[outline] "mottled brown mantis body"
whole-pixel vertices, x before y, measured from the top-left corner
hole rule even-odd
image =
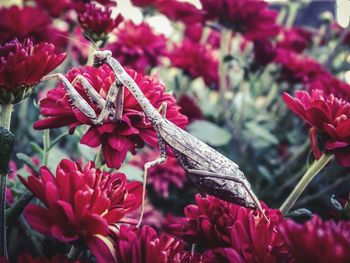
[[[116,59],[112,57],[110,51],[96,51],[93,56],[94,62],[94,67],[98,67],[106,63],[114,72],[116,79],[112,85],[105,100],[97,93],[87,80],[81,76],[77,76],[71,84],[62,74],[57,74],[46,76],[42,80],[57,78],[62,82],[65,87],[73,105],[83,112],[95,124],[103,123],[106,118],[111,117],[112,121],[120,119],[123,109],[123,93],[124,85],[131,92],[140,105],[146,115],[151,122],[157,134],[160,153],[160,157],[157,159],[144,165],[144,170],[143,195],[140,219],[137,226],[141,223],[144,211],[144,204],[147,172],[150,167],[163,163],[166,159],[166,146],[169,146],[193,183],[202,191],[215,196],[226,201],[252,208],[258,208],[265,218],[268,220],[257,198],[252,190],[250,185],[243,173],[235,163],[204,143],[166,119],[166,106],[164,103],[159,110],[154,108],[135,82],[128,74]],[[102,110],[98,117],[88,103],[87,103],[73,87],[79,80],[91,99]]]

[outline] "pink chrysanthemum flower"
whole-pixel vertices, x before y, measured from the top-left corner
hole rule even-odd
[[[234,0],[236,1],[228,0],[200,0],[207,19],[216,21],[225,26],[232,29],[233,31],[242,33],[247,38],[251,40],[262,39],[277,35],[279,31],[279,27],[276,23],[277,12],[267,8],[267,2],[260,0]]]
[[[311,219],[303,224],[299,224],[290,220],[282,222],[279,227],[280,232],[283,237],[288,248],[295,259],[295,262],[302,263],[316,262],[321,263],[345,263],[350,262],[350,254],[349,250],[350,244],[350,223],[347,221],[341,221],[337,222],[331,221],[324,221],[316,215]]]
[[[193,42],[195,42],[199,43],[202,39],[204,30],[204,26],[200,23],[197,23],[193,24],[186,24],[186,27],[184,33],[185,37]],[[218,49],[220,46],[220,32],[216,30],[212,29],[210,29],[210,31],[209,35],[206,40],[206,43],[210,45],[215,49]],[[206,29],[209,30],[209,28]]]
[[[267,222],[261,214],[250,209],[227,202],[211,196],[202,197],[199,194],[195,197],[197,205],[188,205],[184,211],[186,217],[180,219],[178,224],[175,223],[167,227],[173,233],[190,243],[197,243],[207,248],[231,247],[244,256],[244,246],[255,246],[249,243],[257,241],[256,246],[260,245],[264,239],[269,240],[268,244],[276,246],[276,250],[281,245],[276,235],[275,226],[282,218],[281,213],[277,210],[265,208],[264,210],[271,222]],[[247,253],[258,253],[259,249],[266,249],[268,245],[264,248],[258,247]]]
[[[35,0],[37,6],[44,10],[52,17],[56,18],[58,17],[73,7],[72,6],[71,0],[62,0],[58,1],[54,0]]]
[[[27,206],[24,213],[29,224],[37,231],[43,234],[52,236],[63,242],[70,242],[82,239],[86,243],[97,258],[101,257],[97,245],[101,239],[109,234],[109,227],[123,219],[127,214],[140,206],[141,202],[141,184],[137,182],[127,183],[125,175],[120,173],[114,174],[107,173],[95,168],[93,163],[91,162],[82,167],[77,163],[67,160],[62,160],[57,167],[55,176],[45,167],[41,167],[39,178],[35,176],[30,176],[27,180],[20,177],[21,182],[41,201],[43,202],[44,206],[31,204]]]
[[[217,88],[219,79],[218,72],[218,60],[215,55],[214,51],[209,47],[193,42],[189,40],[185,40],[181,45],[176,45],[170,52],[168,56],[173,66],[181,69],[193,78],[202,77],[204,81],[207,86]]]
[[[54,45],[46,43],[42,43],[34,45],[31,40],[27,39],[21,42],[16,39],[0,46],[0,104],[16,103],[20,101],[25,97],[30,94],[32,87],[38,83],[40,79],[61,64],[65,57],[65,54],[56,55]]]
[[[275,60],[277,63],[281,65],[281,79],[291,83],[308,83],[322,76],[327,73],[324,67],[318,62],[314,59],[310,57],[303,56],[289,50],[283,49],[279,49],[277,52],[277,56]]]
[[[137,25],[131,21],[129,21],[124,23],[122,27],[116,32],[117,37],[116,41],[107,46],[107,49],[111,50],[114,57],[118,59],[121,64],[129,67],[139,72],[145,72],[154,67],[160,64],[160,58],[166,54],[166,38],[162,35],[155,34],[148,24],[144,23]]]
[[[112,239],[112,243],[114,244],[114,249],[109,252],[113,255],[114,261],[112,262],[125,263],[132,262],[155,263],[173,262],[176,263],[193,263],[198,262],[199,257],[196,255],[191,255],[191,252],[184,251],[184,244],[175,238],[166,234],[158,234],[151,226],[144,226],[141,228],[130,227],[122,224],[119,229],[115,231],[115,235]]]
[[[136,6],[143,7],[151,6],[156,4],[159,0],[131,0],[132,4]]]
[[[22,40],[26,38],[30,38],[35,43],[44,42],[42,41],[49,42],[55,44],[57,48],[59,48],[63,50],[67,42],[66,39],[58,35],[65,35],[65,32],[57,29],[52,26],[52,21],[46,12],[39,8],[31,7],[28,6],[21,8],[17,6],[13,6],[8,8],[0,8],[0,33],[0,44],[3,44],[15,38]]]
[[[108,34],[114,29],[123,21],[123,17],[121,15],[117,15],[114,19],[111,15],[113,10],[104,7],[100,7],[95,4],[85,4],[84,11],[78,13],[78,20],[81,26],[84,30],[87,35],[91,37],[95,41],[103,40],[105,41]]]
[[[296,91],[295,98],[286,93],[283,94],[283,98],[288,107],[296,114],[311,126],[309,132],[312,149],[314,154],[317,159],[321,157],[322,153],[319,144],[319,138],[322,140],[321,144],[325,145],[323,150],[334,153],[336,159],[341,166],[350,166],[350,129],[348,128],[350,123],[350,107],[349,96],[342,96],[345,92],[339,89],[339,92],[329,93],[324,90],[316,89],[312,89],[309,91]],[[346,85],[348,89],[350,92],[350,87]]]
[[[195,7],[193,4],[185,2],[181,2],[177,0],[160,0],[156,2],[156,7],[158,11],[162,13],[171,20],[184,22],[186,25],[201,22],[203,18],[203,11]]]
[[[282,35],[282,40],[277,43],[277,47],[293,51],[299,53],[303,52],[311,43],[313,35],[313,33],[301,27],[294,27],[292,28],[283,30]]]
[[[200,107],[197,103],[195,98],[185,94],[179,97],[177,101],[177,104],[181,107],[180,112],[186,116],[188,118],[189,122],[196,120],[204,119],[204,115]]]
[[[185,180],[186,180],[186,175],[184,169],[180,166],[175,157],[169,156],[164,164],[161,164],[150,168],[148,171],[147,183],[151,185],[156,193],[165,198],[169,197],[169,190],[170,186],[174,186],[178,188],[182,188]],[[135,156],[133,160],[129,163],[143,169],[146,162],[153,161],[159,157],[159,151],[149,150]]]
[[[34,125],[35,129],[55,128],[69,125],[71,134],[77,126],[85,124],[91,126],[81,139],[81,143],[93,147],[97,147],[101,144],[104,157],[109,167],[119,168],[124,160],[128,151],[136,154],[136,148],[141,148],[147,143],[153,146],[157,146],[157,137],[155,131],[136,100],[130,92],[125,87],[123,115],[121,119],[114,124],[109,117],[103,125],[95,125],[79,110],[72,106],[63,86],[59,85],[58,87],[49,91],[46,98],[40,100],[40,107],[41,113],[47,118],[37,121]],[[167,103],[167,119],[179,126],[184,127],[187,122],[187,118],[183,115],[179,113],[179,109],[173,96],[165,93],[165,86],[156,79],[149,76],[145,76],[127,68],[127,71],[140,87],[145,95],[157,110],[163,102]],[[72,81],[78,74],[83,75],[103,98],[106,98],[109,89],[115,78],[113,71],[106,65],[96,69],[91,67],[77,68],[73,69],[66,74],[67,80]],[[76,86],[78,91],[89,104],[95,109],[98,115],[100,111],[89,99],[81,85]]]

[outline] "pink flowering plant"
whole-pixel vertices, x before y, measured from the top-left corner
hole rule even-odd
[[[272,4],[263,0],[130,0],[131,9],[123,9],[124,1],[106,0],[87,1],[83,0],[12,0],[0,2],[0,262],[35,262],[162,263],[173,262],[204,263],[227,262],[249,263],[350,262],[350,27],[342,27],[333,19],[335,7],[329,1],[280,1]],[[164,119],[179,127],[167,133],[180,143],[179,134],[186,140],[187,132],[238,164],[257,198],[255,209],[236,196],[248,190],[238,183],[234,193],[219,192],[229,184],[226,177],[219,187],[202,175],[188,174],[185,168],[207,167],[203,163],[218,157],[202,148],[191,149],[191,143],[182,144],[178,149],[158,142],[164,137],[143,105],[145,98]],[[110,52],[133,81],[120,82],[120,76],[103,60],[96,64],[96,54]],[[167,158],[162,164],[147,166],[165,152]],[[130,88],[134,82],[144,95],[140,100]],[[105,109],[113,109],[98,123],[95,117],[106,113]],[[201,163],[191,157],[191,151],[201,156]]]

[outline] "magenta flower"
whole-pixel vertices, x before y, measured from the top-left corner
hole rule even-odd
[[[254,41],[254,62],[259,66],[265,66],[270,63],[276,58],[276,54],[277,54],[276,48],[273,43],[268,40],[264,39],[265,40],[258,40]]]
[[[232,29],[233,31],[242,33],[247,38],[251,40],[264,39],[272,36],[276,36],[279,32],[279,27],[276,23],[277,12],[274,11],[267,8],[267,3],[261,0],[237,0],[233,1],[229,0],[201,0],[206,19],[216,21],[225,26]]]
[[[129,227],[122,224],[114,240],[114,250],[116,262],[121,263],[133,262],[154,263],[172,262],[176,263],[185,262],[195,262],[190,252],[185,252],[183,243],[175,238],[165,234],[158,235],[154,229],[148,226],[145,226],[141,228]]]
[[[289,50],[283,49],[279,49],[277,52],[277,56],[275,61],[281,65],[281,79],[291,83],[308,83],[315,80],[323,75],[328,74],[322,65],[314,59],[310,57],[303,56]]]
[[[25,212],[25,216],[29,224],[37,231],[43,234],[52,236],[63,242],[72,242],[80,239],[84,240],[96,257],[98,258],[100,254],[96,247],[100,238],[109,235],[109,226],[116,223],[122,219],[130,212],[139,207],[141,203],[141,184],[137,182],[127,183],[125,175],[120,173],[114,174],[107,173],[95,168],[92,162],[82,167],[77,163],[67,160],[62,160],[57,167],[55,176],[45,167],[41,167],[39,178],[35,176],[30,176],[27,180],[19,176],[21,181],[39,200],[43,202],[44,206],[31,204],[26,207]]]
[[[35,0],[36,3],[38,7],[45,10],[50,16],[56,18],[63,14],[67,11],[72,8],[72,5],[71,0],[62,0],[58,1],[52,0]]]
[[[174,186],[177,188],[182,188],[186,179],[186,175],[184,169],[180,166],[175,157],[169,156],[164,164],[162,164],[152,167],[148,170],[148,174],[147,183],[151,185],[157,194],[165,198],[169,198],[169,190],[170,186]],[[143,169],[146,162],[152,161],[156,159],[160,156],[159,152],[149,149],[148,150],[135,156],[129,163]]]
[[[207,86],[217,88],[219,80],[218,71],[218,60],[213,50],[209,47],[193,42],[189,40],[184,40],[182,44],[174,46],[170,52],[168,56],[173,66],[182,69],[186,73],[193,78],[202,77],[204,81]]]
[[[268,242],[276,240],[274,227],[282,218],[281,213],[277,210],[264,208],[265,212],[270,219],[268,224],[263,216],[253,210],[227,202],[211,196],[202,197],[198,193],[196,196],[196,205],[188,205],[184,211],[186,217],[179,220],[180,221],[169,226],[170,231],[190,243],[197,243],[207,248],[232,247],[240,253],[244,251],[243,247],[252,245],[244,242],[261,238],[260,242],[264,239],[272,239]],[[234,237],[232,231],[236,231]],[[257,246],[264,243],[257,243]],[[241,239],[242,235],[245,237]]]
[[[0,67],[0,104],[17,103],[30,94],[32,87],[38,83],[40,79],[61,64],[66,55],[62,53],[63,54],[56,55],[54,45],[46,43],[42,43],[34,45],[31,40],[27,39],[21,42],[16,39],[0,46],[0,58],[1,62]]]
[[[160,0],[156,2],[156,7],[158,11],[162,13],[167,17],[172,20],[176,21],[180,21],[186,24],[186,25],[195,23],[202,22],[203,16],[203,11],[195,7],[193,4],[185,2],[181,2],[177,0]]]
[[[283,94],[283,98],[288,107],[311,126],[309,132],[311,145],[314,155],[318,160],[321,156],[323,151],[328,151],[334,153],[336,159],[341,166],[350,166],[350,132],[349,128],[350,108],[349,97],[340,96],[345,92],[340,90],[334,93],[327,93],[326,91],[318,89],[313,89],[309,91],[297,91],[295,94],[295,98],[286,93]],[[320,137],[324,145],[325,149],[320,150],[318,137]]]
[[[139,72],[145,72],[154,67],[160,64],[160,58],[166,54],[166,38],[162,35],[155,34],[147,23],[142,23],[138,25],[134,24],[131,20],[123,24],[123,27],[116,32],[117,40],[106,47],[112,51],[114,57],[119,60],[121,64],[130,67]]]
[[[198,44],[201,40],[203,36],[204,26],[200,23],[196,23],[194,24],[186,24],[185,32],[184,33],[186,38],[192,41],[193,42],[197,42]],[[211,29],[209,35],[207,38],[206,43],[210,45],[215,49],[218,49],[220,46],[220,32],[212,29],[212,31]],[[209,30],[208,27],[207,30]]]
[[[204,119],[204,116],[201,109],[194,98],[188,95],[184,94],[179,97],[177,101],[177,104],[181,107],[180,112],[181,113],[185,115],[188,119],[190,123],[191,122],[195,120]]]
[[[91,37],[95,41],[106,40],[108,34],[114,29],[123,21],[123,17],[120,15],[118,15],[114,18],[111,17],[112,10],[104,7],[100,7],[95,4],[85,4],[84,11],[78,13],[78,20],[81,26],[84,30],[87,35]]]
[[[324,221],[316,215],[311,219],[303,224],[299,224],[290,220],[282,222],[279,227],[280,232],[283,237],[288,248],[297,262],[304,263],[311,262],[326,263],[330,262],[335,263],[343,263],[350,262],[350,255],[349,251],[350,243],[350,223],[347,221],[341,221],[337,222],[331,221]]]
[[[131,0],[132,4],[136,6],[143,7],[151,6],[156,4],[159,0]]]
[[[45,42],[49,42],[55,44],[57,48],[64,49],[67,41],[63,38],[57,35],[65,35],[65,32],[57,29],[52,26],[52,21],[46,12],[39,8],[30,7],[28,6],[21,8],[17,6],[13,6],[9,8],[0,8],[0,33],[0,44],[3,44],[16,38],[23,40],[26,38],[31,38],[34,43]]]
[[[136,148],[141,148],[147,143],[153,146],[157,146],[157,137],[155,131],[139,105],[131,93],[125,87],[124,106],[122,118],[114,124],[109,117],[103,125],[95,125],[79,110],[73,107],[69,101],[63,86],[59,85],[58,87],[49,91],[46,98],[40,101],[40,106],[41,114],[47,118],[37,121],[34,125],[34,129],[40,129],[55,128],[69,125],[71,134],[77,126],[85,124],[91,126],[81,139],[81,143],[93,147],[102,146],[103,155],[108,166],[110,167],[119,168],[124,160],[128,151],[136,154]],[[183,115],[179,113],[179,109],[173,96],[165,93],[165,86],[155,78],[149,76],[145,76],[127,68],[127,71],[136,82],[155,108],[159,108],[163,102],[167,102],[167,119],[179,126],[184,127],[187,122],[187,118]],[[106,65],[96,69],[91,67],[75,68],[70,71],[65,75],[70,82],[79,74],[84,76],[102,97],[106,97],[109,89],[115,78],[112,70]],[[85,98],[96,111],[98,115],[100,111],[89,99],[84,89],[79,85],[77,85],[78,92]]]
[[[288,29],[284,29],[282,33],[282,40],[278,42],[277,47],[293,51],[297,53],[300,53],[304,51],[311,43],[313,35],[313,33],[301,27],[295,27]]]

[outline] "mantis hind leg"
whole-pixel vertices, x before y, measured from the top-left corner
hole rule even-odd
[[[158,144],[160,152],[160,157],[153,161],[149,162],[147,162],[144,166],[143,186],[142,195],[142,200],[140,217],[138,222],[136,226],[139,227],[140,227],[143,218],[145,207],[145,197],[146,191],[147,179],[148,169],[154,166],[164,163],[166,160],[166,148],[165,141],[162,139],[160,137],[157,131],[158,139]]]
[[[216,178],[223,179],[235,182],[241,184],[247,192],[252,199],[258,209],[264,217],[267,222],[269,222],[269,220],[264,212],[258,199],[252,191],[245,182],[241,179],[235,176],[230,176],[226,174],[220,174],[212,172],[201,170],[191,169],[187,169],[185,170],[189,173],[200,175],[204,177]]]

